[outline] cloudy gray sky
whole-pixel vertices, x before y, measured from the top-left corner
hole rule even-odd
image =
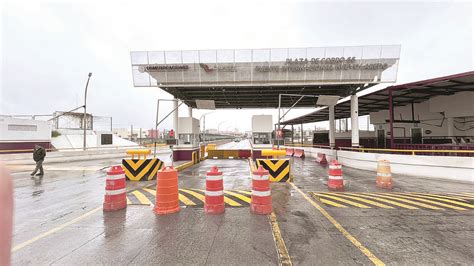
[[[383,44],[402,44],[401,57],[397,83],[401,83],[473,70],[473,7],[471,2],[315,2],[279,3],[272,1],[255,3],[249,2],[210,3],[195,1],[188,3],[173,1],[159,3],[135,1],[98,3],[94,1],[65,3],[60,1],[33,1],[26,4],[19,4],[12,1],[1,5],[1,67],[0,114],[49,114],[57,110],[67,110],[82,104],[84,87],[88,72],[93,72],[89,89],[88,108],[96,116],[113,116],[115,127],[136,127],[151,128],[155,122],[155,99],[171,97],[157,88],[133,88],[129,52],[136,50],[167,50],[333,46]],[[220,128],[238,127],[243,130],[250,130],[250,118],[252,113],[277,115],[275,110],[256,110],[238,111],[231,110],[218,112],[208,115],[206,128],[217,128],[217,124],[226,121]],[[295,116],[312,110],[297,110],[289,116]],[[198,118],[204,111],[195,111],[194,116]],[[170,107],[163,105],[162,113]],[[164,127],[172,124],[168,120]]]

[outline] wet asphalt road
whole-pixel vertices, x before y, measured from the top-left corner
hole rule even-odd
[[[114,160],[101,162],[78,162],[73,164],[55,165],[56,169],[73,168],[83,170],[48,170],[43,179],[30,179],[28,173],[14,173],[15,195],[15,213],[14,246],[27,243],[13,253],[12,260],[13,265],[36,264],[162,264],[251,264],[276,265],[279,261],[272,230],[267,216],[250,215],[249,208],[227,208],[224,215],[205,215],[202,208],[184,208],[177,214],[157,217],[152,211],[153,206],[128,206],[127,210],[104,214],[100,208],[103,201],[105,174],[96,167],[109,163],[114,164]],[[388,264],[437,264],[472,263],[474,256],[474,210],[426,210],[338,208],[326,206],[318,202],[338,222],[378,258]],[[293,264],[310,265],[371,264],[370,260],[350,242],[316,209],[287,183],[272,183],[273,205],[281,232]],[[250,189],[250,184],[248,160],[206,160],[199,164],[182,171],[179,176],[180,188],[205,188],[205,173],[215,164],[223,172],[225,189]],[[394,175],[395,191],[438,192],[474,192],[473,184],[466,183],[399,176]],[[293,160],[294,184],[306,193],[326,191],[326,169],[308,158]],[[343,168],[347,192],[362,192],[383,191],[374,187],[375,173],[349,168]]]

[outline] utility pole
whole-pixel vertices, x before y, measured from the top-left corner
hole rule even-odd
[[[83,149],[85,152],[86,148],[86,139],[87,121],[87,104],[86,106],[87,100],[87,92],[89,81],[92,75],[92,73],[89,73],[85,89],[84,106],[83,126],[83,135],[84,133],[83,140]]]

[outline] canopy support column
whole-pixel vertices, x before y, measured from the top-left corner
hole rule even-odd
[[[356,94],[352,95],[351,96],[351,133],[352,147],[359,147],[359,131],[358,102],[358,97]]]
[[[178,100],[176,97],[173,102],[173,110],[174,108],[173,115],[173,131],[174,129],[175,138],[177,141],[177,146],[179,143],[179,130],[178,126],[179,122],[178,123],[179,111]]]
[[[328,106],[329,110],[329,143],[331,148],[335,148],[335,107],[334,105],[330,105]]]

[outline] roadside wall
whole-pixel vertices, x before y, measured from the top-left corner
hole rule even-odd
[[[439,156],[409,155],[382,154],[374,153],[364,153],[360,152],[336,150],[313,148],[304,147],[306,158],[315,158],[318,152],[325,153],[328,161],[337,158],[339,162],[345,166],[360,169],[368,170],[376,172],[377,167],[377,162],[384,159],[389,161],[391,165],[392,173],[404,175],[432,178],[438,178],[465,181],[474,182],[474,157]]]

